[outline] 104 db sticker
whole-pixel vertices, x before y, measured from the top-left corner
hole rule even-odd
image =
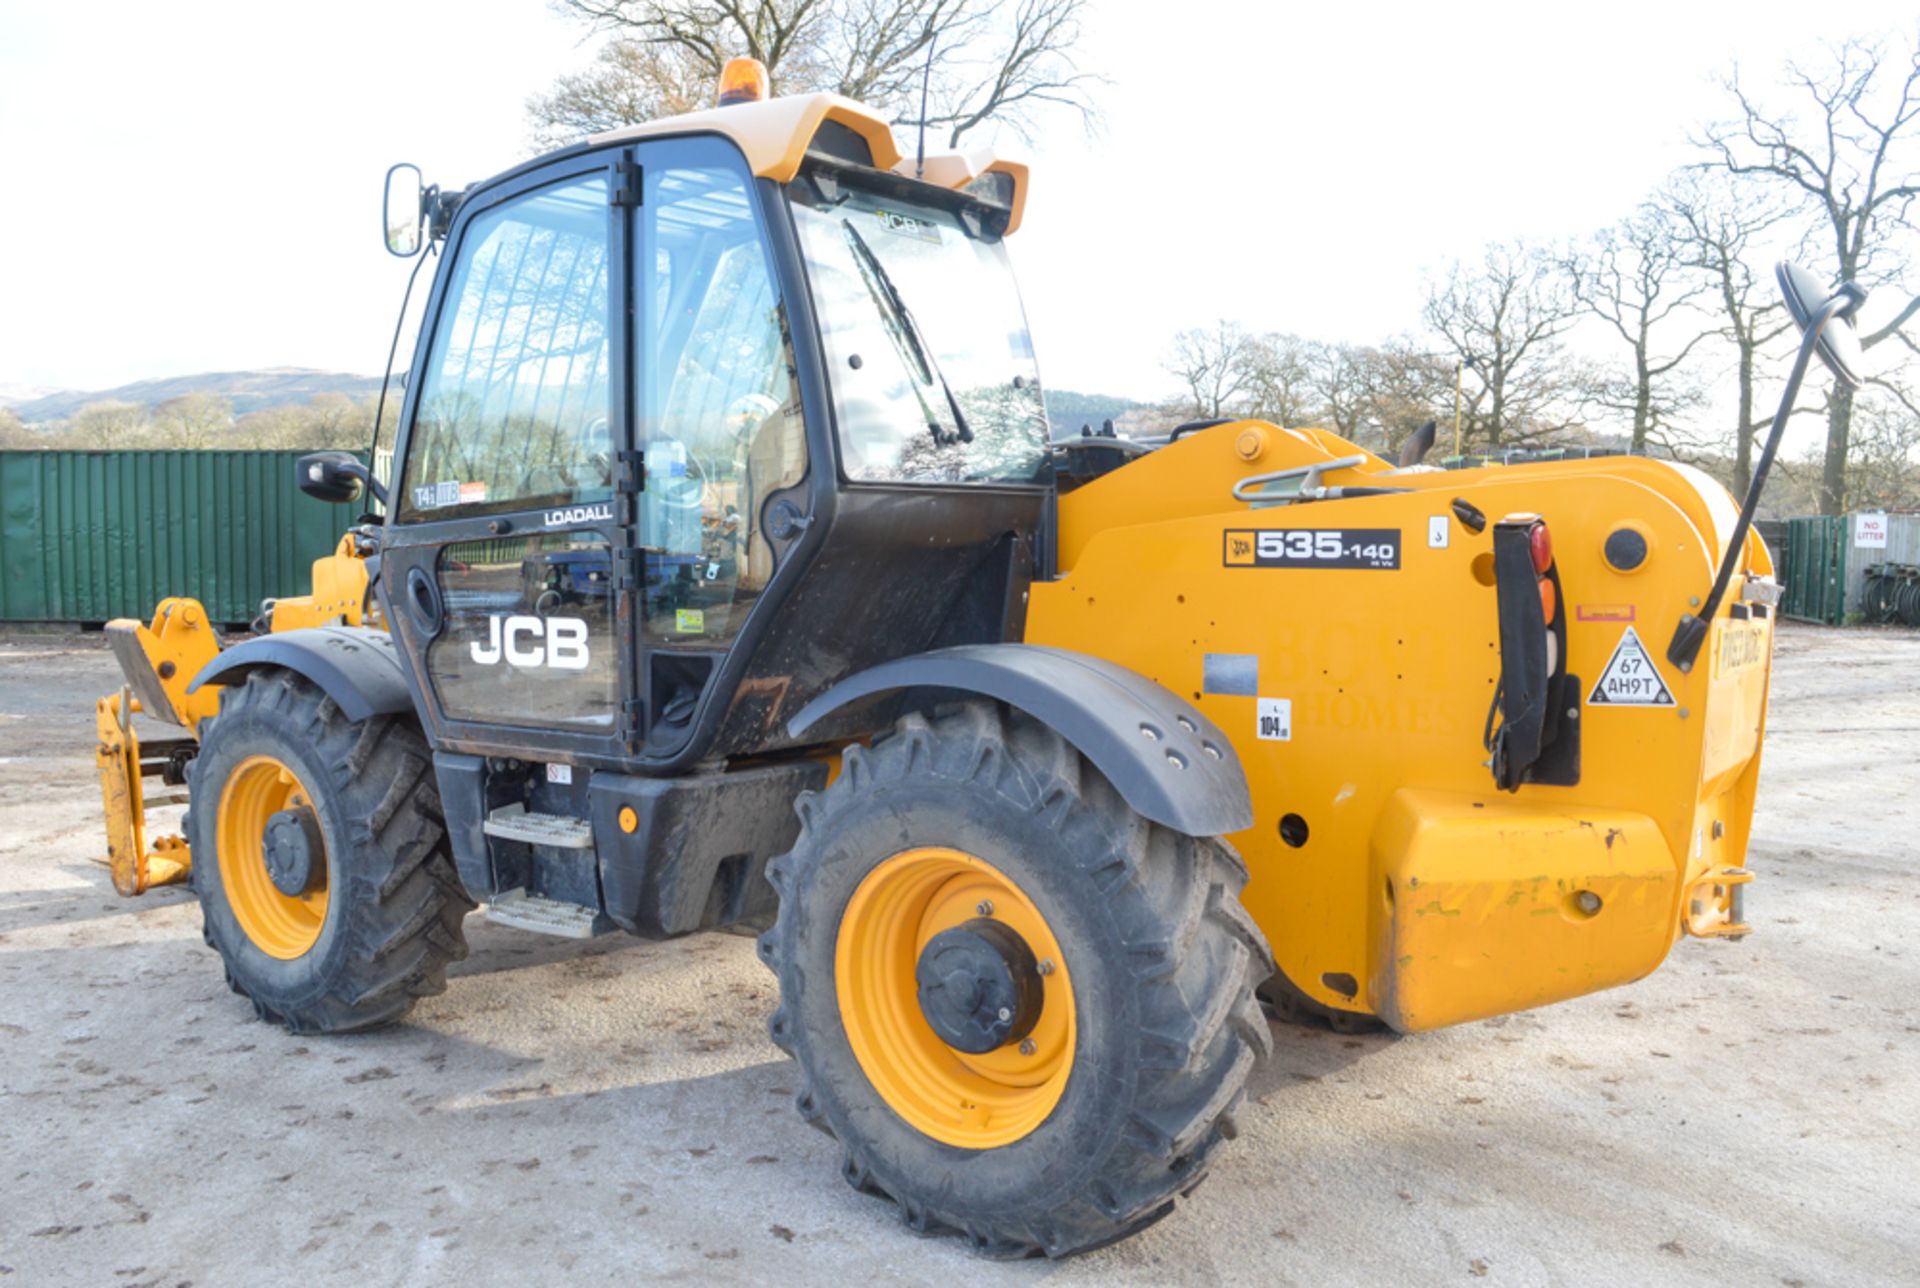
[[[1348,529],[1291,529],[1229,530],[1225,531],[1224,564],[1228,567],[1358,569],[1398,570],[1401,565],[1401,534],[1399,529],[1360,528]]]

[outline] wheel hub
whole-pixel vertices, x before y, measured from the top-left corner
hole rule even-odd
[[[311,808],[302,805],[278,811],[268,818],[263,835],[264,859],[268,875],[275,888],[286,896],[295,897],[308,893],[313,887],[318,858],[323,850],[317,818]]]
[[[951,1048],[969,1054],[983,1054],[1027,1037],[1037,1023],[1042,1009],[1043,985],[1034,953],[1018,932],[1004,923],[983,916],[946,930],[929,939],[916,964],[917,994],[921,1013],[936,1035]]]

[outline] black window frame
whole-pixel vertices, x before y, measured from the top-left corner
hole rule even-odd
[[[639,688],[632,627],[638,616],[637,593],[620,589],[613,614],[620,715],[609,730],[566,729],[448,717],[427,676],[427,644],[387,572],[395,565],[424,559],[431,575],[445,546],[497,538],[505,531],[535,535],[573,530],[604,532],[612,549],[615,578],[623,567],[620,551],[632,547],[631,500],[617,490],[608,506],[609,522],[521,525],[549,508],[541,505],[477,515],[434,516],[431,511],[401,522],[399,505],[389,506],[383,518],[381,574],[377,586],[386,620],[400,642],[405,677],[431,747],[440,750],[617,766],[627,762],[638,734],[628,721]],[[412,374],[425,372],[448,303],[455,270],[472,224],[480,216],[538,190],[594,177],[604,177],[609,195],[609,426],[616,455],[630,451],[633,441],[631,299],[625,271],[631,260],[631,217],[610,199],[621,187],[624,167],[633,164],[631,147],[564,151],[545,163],[520,167],[467,193],[448,230],[416,338],[395,441],[395,483],[399,487],[407,477],[424,380]]]

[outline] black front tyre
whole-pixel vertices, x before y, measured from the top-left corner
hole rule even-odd
[[[1247,871],[1223,842],[1180,835],[1137,816],[1110,784],[1050,728],[979,702],[927,719],[911,715],[869,748],[849,748],[839,778],[821,794],[801,798],[801,837],[768,871],[780,897],[778,920],[759,945],[782,990],[770,1034],[801,1066],[800,1113],[842,1143],[844,1177],[858,1189],[892,1199],[915,1232],[956,1232],[989,1257],[1059,1256],[1110,1243],[1157,1220],[1203,1179],[1221,1143],[1232,1137],[1246,1079],[1272,1042],[1252,990],[1274,969],[1263,937],[1237,901]]]
[[[267,668],[223,692],[220,713],[200,724],[200,751],[190,765],[192,884],[203,908],[203,937],[221,954],[231,988],[250,999],[260,1017],[299,1033],[345,1032],[375,1027],[403,1017],[417,998],[445,991],[445,965],[466,955],[461,921],[472,906],[452,868],[428,747],[409,717],[381,716],[354,723],[317,687],[291,672]]]

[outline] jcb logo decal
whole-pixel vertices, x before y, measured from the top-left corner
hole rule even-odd
[[[514,615],[504,617],[494,616],[489,619],[489,637],[485,644],[476,641],[469,647],[472,660],[483,665],[494,665],[504,660],[508,665],[524,668],[546,667],[569,670],[583,670],[589,665],[588,626],[583,619],[567,617],[538,618],[533,616]]]

